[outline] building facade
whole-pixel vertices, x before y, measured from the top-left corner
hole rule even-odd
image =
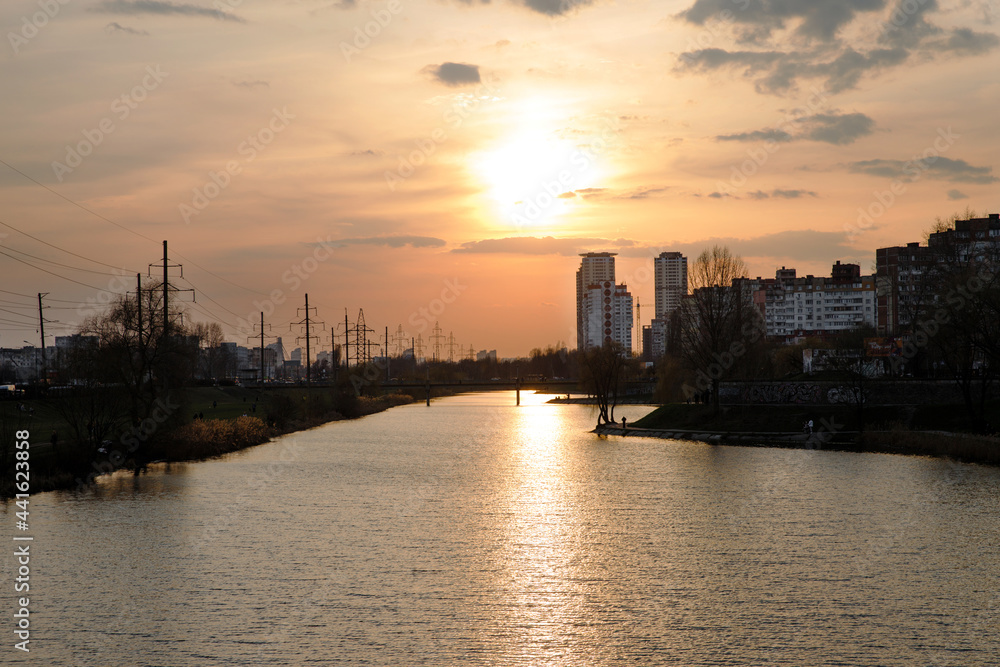
[[[654,287],[655,291],[654,318],[667,318],[680,306],[681,300],[688,292],[688,260],[681,252],[663,252],[654,259]]]
[[[617,285],[611,280],[589,286],[583,301],[583,337],[579,345],[580,349],[600,346],[613,342],[620,344],[629,355],[632,350],[633,309],[633,299],[625,284]]]
[[[933,293],[938,286],[928,275],[940,261],[958,266],[973,263],[996,264],[1000,258],[1000,214],[990,214],[986,217],[955,221],[953,228],[930,234],[927,245],[914,242],[899,246],[876,249],[876,275],[878,307],[878,332],[884,336],[896,336],[911,333],[917,321],[933,299]]]
[[[607,282],[615,284],[615,259],[616,253],[606,252],[581,253],[581,264],[576,273],[577,337],[577,348],[583,350],[586,346],[586,326],[585,303],[589,289],[593,286]]]
[[[830,277],[805,276],[797,278],[795,269],[779,268],[774,279],[759,280],[755,302],[759,308],[762,303],[767,336],[786,340],[814,336],[828,336],[865,324],[877,326],[876,284],[875,275],[862,276],[858,264],[843,264],[838,261],[832,268]]]

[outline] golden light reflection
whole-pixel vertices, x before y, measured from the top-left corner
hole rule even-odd
[[[550,396],[523,393],[521,406],[515,412],[516,434],[510,444],[510,481],[506,503],[506,544],[504,565],[509,616],[502,621],[506,627],[517,629],[518,637],[514,650],[530,662],[541,664],[565,656],[567,646],[586,624],[585,593],[579,589],[580,567],[585,560],[577,487],[567,466],[566,412],[544,403]]]

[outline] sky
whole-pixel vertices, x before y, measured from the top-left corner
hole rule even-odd
[[[682,251],[692,261],[704,248],[723,244],[744,258],[751,276],[771,277],[782,265],[825,276],[837,259],[873,272],[875,248],[921,240],[935,219],[966,211],[996,212],[1000,46],[1000,2],[961,0],[683,0],[679,1],[461,0],[6,0],[0,4],[0,115],[0,347],[38,340],[35,293],[46,292],[46,335],[68,333],[160,260],[167,239],[173,285],[195,321],[220,321],[229,340],[245,345],[262,310],[272,333],[294,348],[307,293],[323,350],[363,308],[368,327],[429,339],[435,322],[462,347],[513,356],[558,343],[575,346],[575,273],[581,251],[617,251],[617,274],[640,304],[643,323],[653,315],[652,258],[663,251]]]

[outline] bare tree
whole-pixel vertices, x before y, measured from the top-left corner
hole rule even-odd
[[[626,363],[624,347],[616,342],[610,342],[601,347],[591,347],[580,352],[581,360],[581,382],[594,395],[598,405],[598,425],[614,422],[614,411],[624,380],[624,372]]]
[[[749,346],[761,340],[763,332],[759,311],[753,306],[753,298],[744,261],[724,247],[715,246],[710,250],[703,251],[693,264],[689,273],[692,294],[682,302],[679,326],[681,354],[686,365],[695,375],[695,387],[685,385],[685,393],[689,398],[695,394],[710,391],[713,404],[718,409],[719,380],[732,375],[743,362]]]

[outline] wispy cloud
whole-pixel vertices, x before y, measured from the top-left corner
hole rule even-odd
[[[141,36],[149,36],[150,34],[148,31],[135,29],[127,26],[124,26],[116,22],[112,22],[105,26],[105,30],[110,33],[121,32],[132,35]]]
[[[211,18],[219,20],[242,23],[246,23],[245,19],[232,13],[213,8],[205,7],[187,3],[175,3],[164,0],[103,0],[90,10],[101,13],[129,15],[151,14],[156,15],[176,15]]]
[[[974,166],[963,160],[958,160],[937,156],[931,157],[906,161],[891,159],[875,159],[852,162],[847,165],[850,172],[882,177],[911,181],[924,177],[931,179],[978,184],[996,183],[999,179],[993,174],[991,166]]]
[[[434,248],[446,246],[446,241],[437,237],[409,235],[389,235],[387,236],[361,237],[334,239],[328,243],[343,247],[351,245],[366,245],[399,248],[407,246],[418,248]]]

